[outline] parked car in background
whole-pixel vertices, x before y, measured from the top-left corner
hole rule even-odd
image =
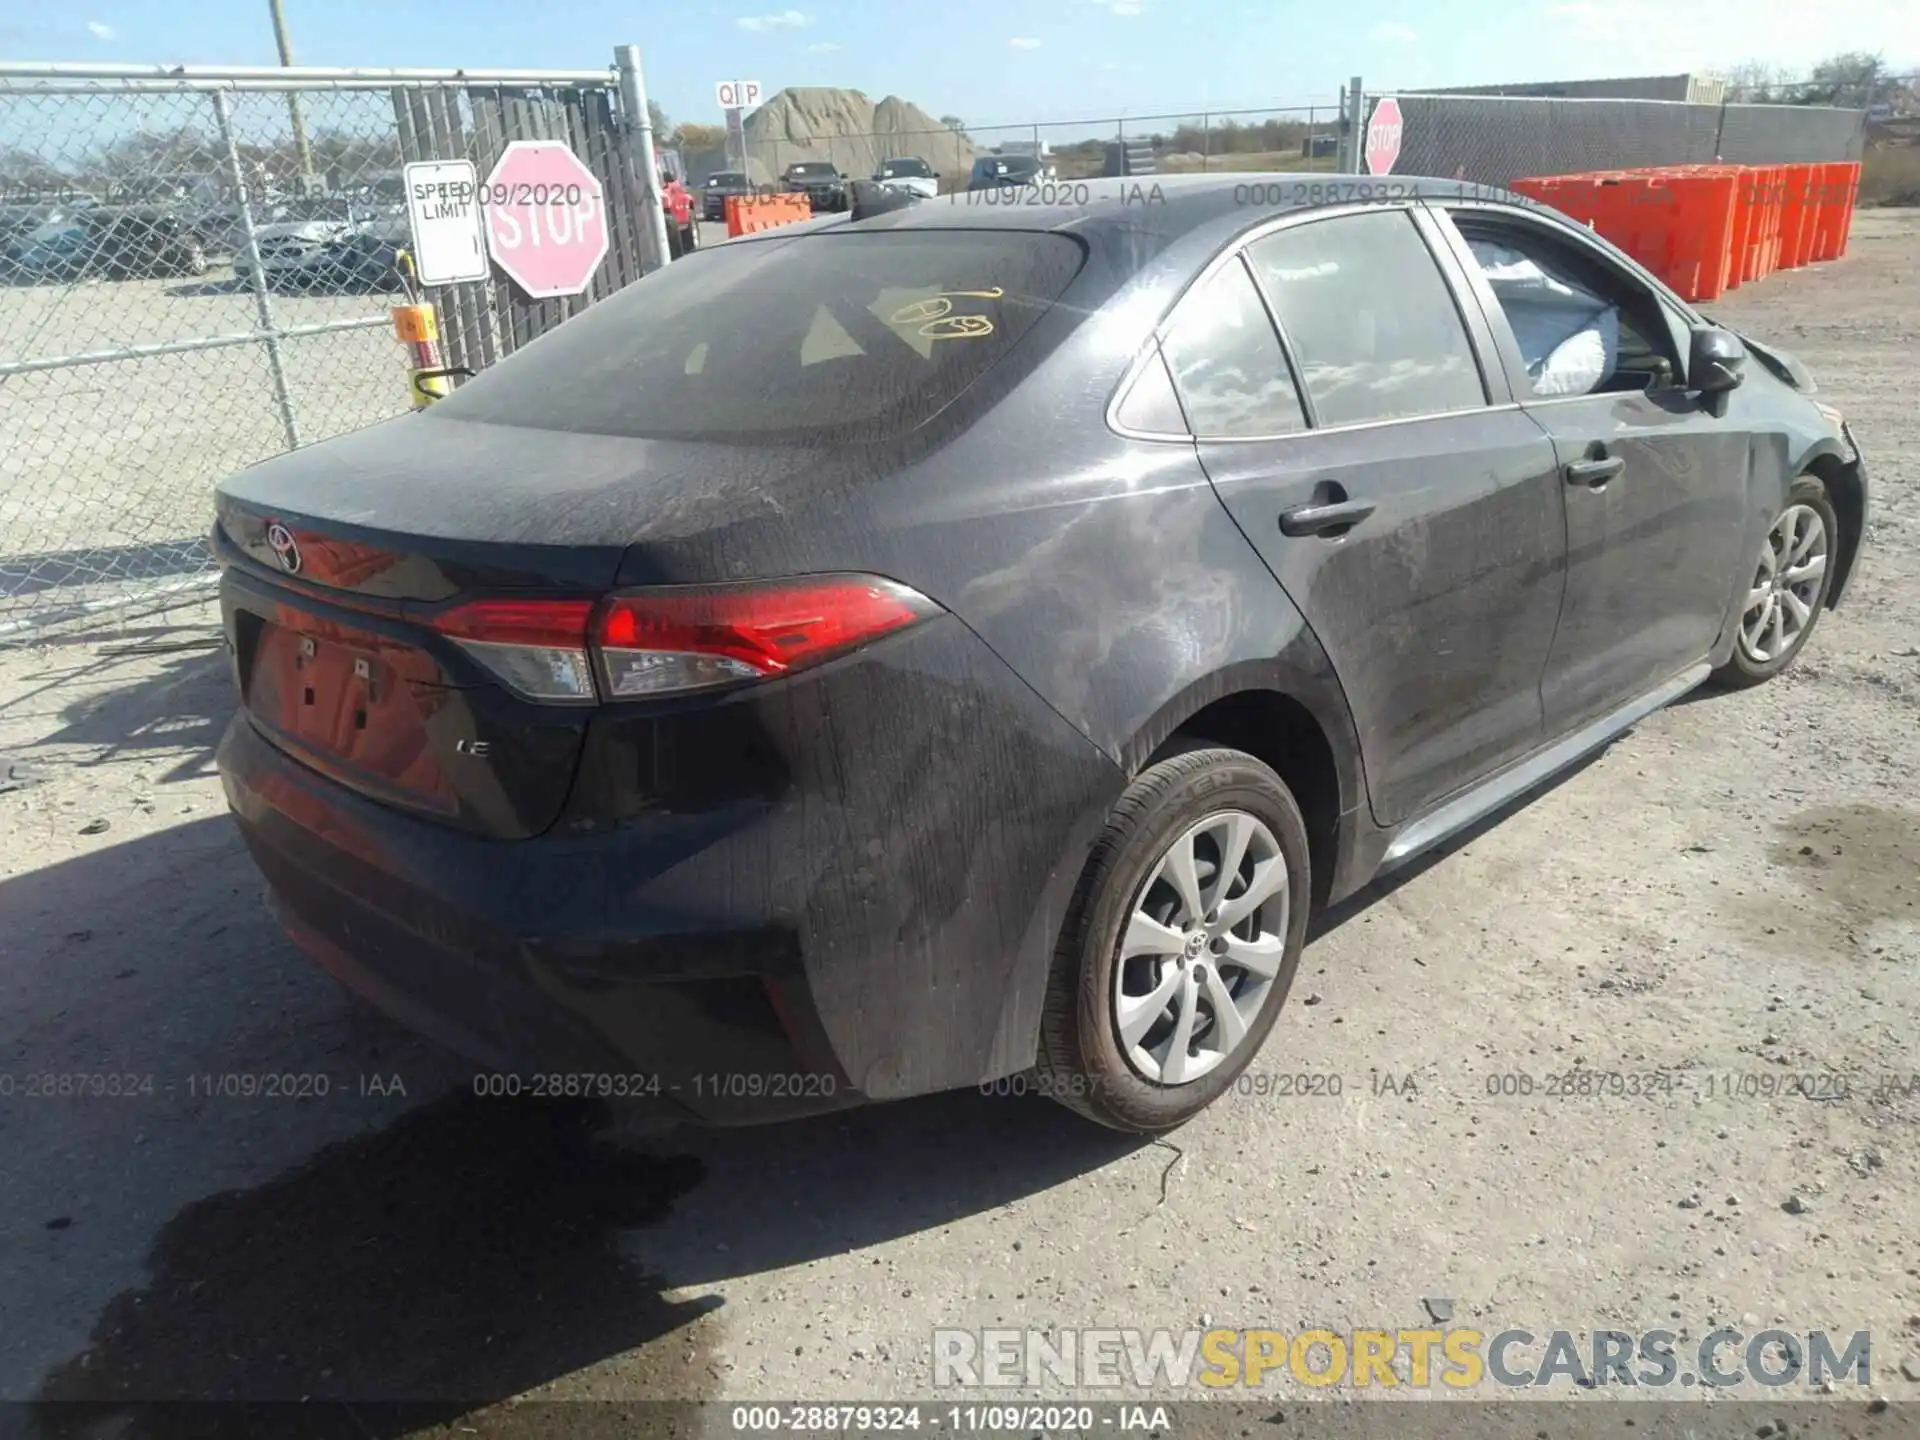
[[[989,155],[977,157],[970,173],[968,187],[972,191],[1025,186],[1052,181],[1054,174],[1051,163],[1035,155]]]
[[[7,247],[0,264],[10,282],[32,284],[74,280],[84,276],[91,250],[86,227],[73,218],[47,220],[15,238]]]
[[[754,195],[755,189],[748,175],[741,171],[722,171],[709,175],[701,189],[701,216],[708,221],[723,221],[726,217],[726,200],[730,197],[745,198]]]
[[[291,200],[278,209],[283,218],[255,225],[255,239],[266,284],[271,288],[308,289],[326,286],[335,267],[335,245],[355,233],[359,228],[387,217],[376,206],[342,199]],[[251,282],[251,268],[242,234],[235,253],[234,275],[243,282]]]
[[[345,984],[496,1071],[600,1077],[624,1096],[716,1119],[770,1118],[1017,1077],[1108,1126],[1159,1133],[1232,1091],[1289,997],[1311,917],[1490,816],[1702,682],[1751,687],[1785,671],[1854,575],[1870,517],[1866,467],[1851,430],[1792,357],[1715,324],[1593,231],[1477,184],[1399,177],[1391,200],[1330,204],[1323,175],[1166,176],[1146,232],[1128,180],[1075,184],[1081,204],[926,206],[749,236],[611,295],[421,413],[278,456],[219,484],[214,542],[238,708],[217,756],[227,796],[287,931]],[[1292,1032],[1283,1066],[1315,1068],[1311,1027]]]
[[[786,192],[806,195],[812,212],[841,212],[848,209],[850,197],[846,176],[830,161],[801,161],[788,165],[781,175],[781,188]]]
[[[77,258],[85,254],[84,215],[97,204],[90,196],[66,198],[59,202],[19,204],[0,208],[0,277],[29,282],[69,275]]]
[[[113,279],[156,277],[200,277],[211,269],[210,258],[191,221],[176,208],[128,207],[99,207],[85,213],[84,225],[88,233],[89,269]]]
[[[916,157],[884,159],[873,176],[874,181],[887,188],[898,190],[925,198],[935,198],[939,192],[939,177],[925,160]]]
[[[323,254],[313,267],[306,288],[353,292],[393,293],[403,288],[397,257],[411,244],[410,224],[404,215],[367,221],[325,245]]]
[[[0,256],[7,254],[24,242],[36,231],[47,225],[63,223],[71,218],[70,207],[45,204],[26,203],[0,206]]]

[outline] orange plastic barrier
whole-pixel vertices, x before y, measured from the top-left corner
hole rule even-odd
[[[1798,268],[1810,263],[1815,216],[1814,203],[1817,182],[1814,173],[1819,167],[1809,164],[1789,165],[1783,232],[1782,268]]]
[[[1844,254],[1858,187],[1858,162],[1754,166],[1703,164],[1519,178],[1508,188],[1554,208],[1599,232],[1690,300],[1710,300],[1748,280]]]
[[[1860,171],[1860,162],[1831,162],[1814,167],[1821,173],[1817,182],[1815,236],[1813,260],[1829,260],[1845,255],[1858,190]]]
[[[766,197],[729,196],[724,202],[728,233],[731,237],[755,233],[812,218],[811,204],[804,195],[784,194]]]

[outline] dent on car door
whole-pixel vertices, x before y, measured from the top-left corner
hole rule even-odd
[[[1614,709],[1707,657],[1722,630],[1742,557],[1752,459],[1750,437],[1736,417],[1717,418],[1688,390],[1674,327],[1653,289],[1599,249],[1547,222],[1504,207],[1461,205],[1436,216],[1487,317],[1522,407],[1552,438],[1562,471],[1568,529],[1568,572],[1561,618],[1541,685],[1547,734],[1560,734]]]
[[[1207,470],[1221,498],[1315,632],[1341,681],[1359,735],[1373,812],[1382,824],[1396,824],[1537,745],[1541,732],[1538,684],[1559,610],[1565,528],[1551,443],[1510,404],[1499,376],[1491,398],[1469,333],[1483,328],[1467,315],[1407,209],[1374,207],[1365,211],[1311,218],[1254,240],[1183,302],[1163,342]]]

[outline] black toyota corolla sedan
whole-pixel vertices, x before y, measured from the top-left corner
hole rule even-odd
[[[1867,478],[1849,429],[1791,357],[1717,327],[1593,234],[1539,207],[1444,182],[1221,176],[1093,184],[1077,206],[925,203],[866,218],[830,217],[705,250],[604,300],[423,412],[263,463],[220,486],[216,536],[240,710],[219,754],[228,797],[287,931],[348,986],[487,1067],[559,1093],[642,1097],[712,1121],[766,1118],[1018,1077],[1104,1123],[1146,1133],[1178,1125],[1228,1088],[1269,1035],[1294,979],[1309,915],[1483,816],[1704,680],[1750,686],[1786,668],[1847,584],[1866,528]]]

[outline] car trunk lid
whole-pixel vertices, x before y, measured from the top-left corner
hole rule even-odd
[[[509,840],[538,834],[552,825],[566,799],[594,705],[531,699],[512,690],[435,623],[449,612],[479,598],[600,597],[616,587],[631,547],[644,540],[652,578],[691,581],[725,578],[712,537],[731,522],[778,512],[788,483],[810,489],[827,452],[656,441],[408,417],[267,461],[222,483],[216,497],[216,546],[224,569],[223,606],[243,706],[254,727],[294,759],[365,796],[461,828]]]

